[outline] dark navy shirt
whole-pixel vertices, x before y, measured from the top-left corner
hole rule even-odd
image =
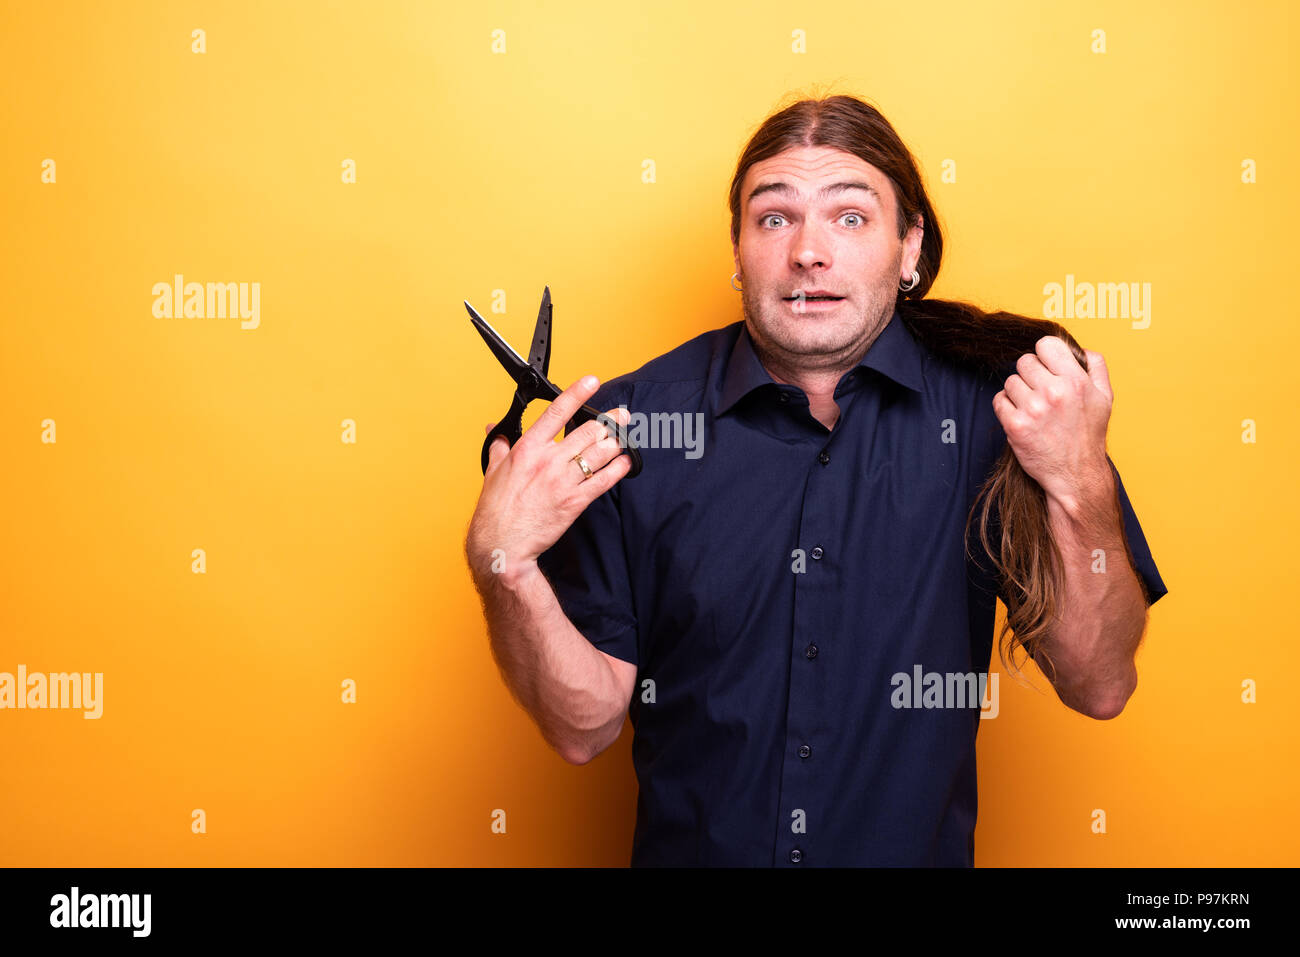
[[[743,321],[704,333],[629,374],[605,382],[590,404],[603,411],[623,404],[642,419],[643,472],[601,495],[539,561],[569,619],[596,648],[639,667],[630,709],[639,790],[632,865],[800,866],[973,866],[977,800],[976,735],[980,721],[978,695],[960,699],[961,678],[989,671],[997,589],[974,535],[975,560],[967,556],[964,526],[974,498],[1007,441],[991,405],[1004,382],[946,362],[924,349],[895,313],[859,363],[841,378],[834,393],[841,415],[831,431],[813,417],[803,390],[775,382],[760,363]],[[1116,471],[1127,541],[1150,602],[1167,592]],[[935,671],[954,694],[927,699],[950,707],[923,707],[922,690],[902,683]],[[703,439],[685,430],[686,416],[703,425]]]

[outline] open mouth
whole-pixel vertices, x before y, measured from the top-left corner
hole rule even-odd
[[[808,315],[831,311],[843,301],[844,297],[822,295],[818,296],[794,297],[785,297],[784,300],[792,312],[799,315]]]

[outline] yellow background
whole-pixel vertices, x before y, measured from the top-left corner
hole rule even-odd
[[[1107,358],[1116,397],[1108,441],[1171,594],[1153,608],[1136,693],[1119,719],[1099,723],[1067,710],[1035,671],[1036,691],[1002,679],[1000,717],[981,723],[977,865],[1297,865],[1295,542],[1297,311],[1284,284],[1294,272],[1297,11],[1291,2],[1038,4],[690,3],[4,3],[0,9],[2,253],[0,671],[104,671],[104,718],[88,722],[76,711],[0,711],[0,863],[11,865],[624,865],[629,857],[636,791],[629,731],[591,766],[571,767],[548,749],[497,673],[460,548],[478,491],[483,425],[504,413],[512,387],[471,327],[460,300],[469,298],[517,348],[527,346],[543,285],[555,296],[554,381],[565,387],[587,371],[607,379],[739,316],[725,191],[744,140],[789,91],[816,86],[869,98],[917,155],[949,242],[934,295],[1041,315],[1045,282],[1151,282],[1152,323],[1139,331],[1122,319],[1072,319],[1071,332]],[[153,318],[151,287],[178,272],[192,280],[261,282],[261,322]],[[358,682],[357,704],[340,703],[342,679]],[[1258,682],[1258,704],[1239,701],[1244,678]],[[191,573],[192,549],[206,549],[207,574]],[[207,833],[190,833],[193,808],[207,811]],[[40,183],[43,159],[57,161],[57,183]],[[1258,183],[1240,181],[1244,158],[1258,162]],[[357,444],[340,441],[342,420],[357,421]],[[1092,809],[1106,810],[1107,834],[1091,832]],[[344,159],[357,161],[356,185],[340,182]],[[507,312],[490,315],[493,290],[506,291]],[[207,53],[191,53],[193,29],[206,30]],[[507,833],[490,832],[495,808],[507,811]],[[792,30],[806,30],[807,53],[791,52]],[[1257,421],[1258,443],[1241,442],[1245,418]],[[1106,53],[1091,53],[1093,29],[1106,30]],[[944,159],[956,162],[957,183],[939,181]],[[40,441],[45,418],[57,422],[57,443]]]

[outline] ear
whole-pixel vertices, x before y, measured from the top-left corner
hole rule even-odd
[[[909,276],[917,267],[921,254],[924,236],[923,216],[918,213],[913,224],[903,241],[904,248],[903,261],[905,275]]]

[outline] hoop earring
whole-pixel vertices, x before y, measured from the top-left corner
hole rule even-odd
[[[733,273],[730,282],[732,288],[737,291],[743,291],[742,287],[735,284],[736,279],[739,278],[738,273]]]
[[[908,292],[915,288],[919,283],[920,279],[919,274],[915,269],[910,276],[911,283],[905,286],[900,279],[899,288],[901,291]]]

